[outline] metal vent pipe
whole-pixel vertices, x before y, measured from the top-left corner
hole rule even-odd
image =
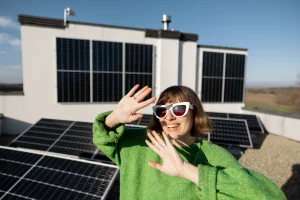
[[[171,16],[169,16],[165,14],[163,15],[162,16],[162,22],[164,26],[164,30],[168,30],[169,28],[169,23],[171,23]]]

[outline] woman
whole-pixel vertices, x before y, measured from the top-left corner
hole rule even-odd
[[[211,127],[210,123],[195,92],[185,86],[172,86],[163,91],[153,109],[154,114],[151,122],[147,129],[135,129],[125,128],[124,124],[133,122],[141,118],[142,114],[136,113],[141,109],[155,102],[155,97],[142,101],[152,91],[147,86],[136,92],[139,85],[135,85],[127,95],[123,97],[114,110],[100,114],[95,120],[93,130],[95,145],[113,161],[120,169],[120,199],[152,199],[156,200],[163,199],[182,199],[186,200],[193,199],[285,199],[284,194],[276,185],[259,173],[248,170],[241,166],[232,155],[222,148],[207,141],[196,141],[195,138],[209,132]]]

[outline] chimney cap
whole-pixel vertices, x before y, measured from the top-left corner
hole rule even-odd
[[[162,23],[166,23],[164,22],[170,23],[171,21],[171,16],[169,16],[165,14],[163,14],[162,17]]]

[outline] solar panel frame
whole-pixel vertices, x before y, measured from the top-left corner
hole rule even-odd
[[[234,119],[224,118],[212,117],[208,117],[213,120],[214,119],[219,120],[230,121],[243,122],[245,125],[245,127],[249,141],[249,145],[238,144],[218,142],[214,142],[213,139],[213,133],[210,133],[209,141],[211,141],[217,144],[222,144],[224,145],[235,146],[249,148],[253,148],[253,145],[250,133],[248,126],[247,121],[242,119]]]
[[[212,117],[227,118],[228,118],[228,113],[214,112],[204,112],[208,115],[206,116]]]
[[[101,175],[96,171],[97,166],[108,167],[108,169],[114,169],[113,173],[110,180],[104,178],[105,181],[108,182],[107,186],[100,199],[105,199],[107,196],[119,173],[119,170],[117,166],[98,162],[85,160],[57,155],[50,152],[38,152],[34,150],[24,149],[16,149],[16,148],[0,146],[0,152],[7,150],[15,153],[15,152],[26,155],[28,155],[19,157],[23,160],[27,158],[29,154],[33,156],[38,157],[34,161],[28,164],[24,161],[19,162],[17,158],[12,157],[13,160],[4,159],[7,163],[11,164],[12,163],[16,165],[24,165],[30,167],[18,176],[13,175],[4,173],[0,173],[0,177],[2,178],[4,177],[14,179],[15,182],[10,184],[9,188],[0,188],[0,199],[2,199],[8,195],[15,197],[19,197],[25,199],[36,199],[25,196],[18,194],[10,193],[15,190],[13,189],[19,187],[19,183],[24,180],[27,181],[28,177],[33,170],[45,169],[49,171],[55,171],[52,173],[61,173],[66,175],[65,179],[63,179],[65,182],[68,181],[66,178],[70,176],[75,177],[80,177],[79,181],[83,177],[90,180],[91,179],[100,180],[100,178],[91,175],[93,174],[87,175],[80,173],[69,171],[72,169],[67,166],[72,166],[74,171],[74,169],[79,170],[79,169],[74,167],[73,164],[78,164],[87,165],[95,167],[91,173]],[[65,165],[65,170],[58,169],[51,167],[43,167],[46,159],[56,159],[56,164],[59,160],[62,161],[71,162],[67,165]],[[77,181],[73,189],[66,187],[62,187],[58,185],[51,185],[46,182],[29,179],[37,185],[43,184],[47,186],[54,186],[58,189],[62,189],[74,192],[80,194],[85,192],[78,191],[74,188],[77,186]],[[98,198],[99,200],[99,195],[95,195],[94,193],[84,193]],[[8,183],[6,180],[4,184],[6,187]],[[3,160],[1,153],[0,161]],[[89,170],[84,168],[86,172]],[[71,184],[67,183],[67,187]],[[0,171],[4,169],[1,167]],[[66,199],[64,197],[60,199]],[[24,189],[22,186],[22,190]]]

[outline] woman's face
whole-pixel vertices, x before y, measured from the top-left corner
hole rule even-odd
[[[172,114],[171,110],[168,110],[166,117],[162,119],[159,119],[161,126],[164,132],[172,138],[175,139],[184,141],[186,137],[192,136],[191,135],[191,130],[193,126],[193,112],[190,108],[188,112],[184,117],[177,117]],[[167,103],[164,105],[168,106],[174,104],[172,103]]]

